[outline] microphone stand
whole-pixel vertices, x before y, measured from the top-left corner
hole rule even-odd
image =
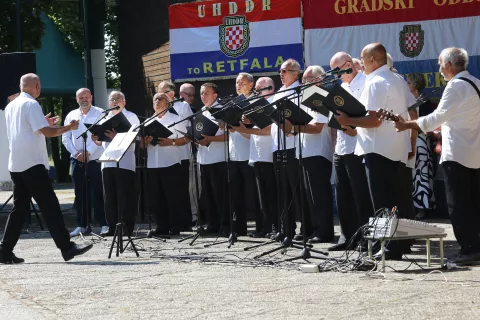
[[[306,260],[310,258],[319,259],[324,259],[321,257],[313,257],[310,252],[314,252],[319,254],[328,255],[328,253],[312,249],[312,245],[307,243],[307,236],[306,232],[308,225],[308,218],[304,209],[304,198],[305,194],[304,185],[304,172],[302,152],[301,129],[301,125],[299,125],[298,139],[299,155],[299,166],[298,170],[299,174],[300,193],[300,207],[303,230],[303,240],[302,246],[299,246],[290,239],[291,233],[291,226],[292,220],[295,221],[294,217],[289,215],[287,203],[286,180],[287,148],[286,150],[286,132],[283,133],[283,159],[280,173],[277,165],[277,170],[280,174],[280,186],[277,185],[277,191],[280,196],[278,190],[282,191],[283,203],[283,214],[287,219],[286,223],[283,219],[285,235],[281,233],[281,227],[274,240],[266,242],[260,245],[243,248],[247,250],[258,247],[278,241],[281,242],[281,246],[268,251],[254,257],[256,259],[282,249],[286,250],[289,247],[297,248],[302,250],[298,256],[285,260],[290,261],[301,259]],[[282,98],[267,105],[252,110],[245,114],[246,115],[259,111],[271,105],[275,105],[280,101],[285,100],[296,94],[297,102],[297,108],[301,107],[300,96],[301,92],[312,85],[325,84],[333,81],[324,78],[318,81],[277,92],[278,93],[290,91],[294,92]],[[283,123],[283,130],[285,130],[285,120],[284,113],[277,107],[278,134],[277,137],[278,154],[277,152],[277,161],[279,161],[280,156],[280,134],[281,126]],[[282,221],[280,211],[280,200],[278,200],[279,206],[278,222],[280,227]],[[295,189],[292,196],[295,196]],[[301,113],[298,108],[297,113]],[[338,81],[335,78],[333,82]]]
[[[86,227],[85,231],[87,232],[87,229],[90,228],[90,206],[89,195],[88,170],[88,165],[86,151],[87,153],[87,146],[88,132],[91,132],[89,127],[76,138],[77,139],[82,138],[83,148],[83,166],[84,168],[82,186],[83,193],[82,204],[82,215],[81,222],[83,222],[83,217],[87,218],[86,219]],[[101,117],[95,121],[92,125],[92,127],[97,124],[105,118],[110,110],[104,110]],[[82,226],[80,226],[80,231],[79,235],[85,242],[85,239],[82,230]],[[104,240],[103,237],[90,231],[90,234]]]
[[[231,183],[230,166],[231,168],[230,160],[229,145],[230,147],[229,140],[228,119],[227,117],[224,119],[225,123],[225,128],[224,133],[226,136],[226,158],[227,180],[228,208],[230,221],[230,227],[231,231],[228,239],[224,241],[219,242],[215,241],[213,243],[204,245],[205,248],[212,246],[221,244],[228,243],[227,249],[229,248],[237,242],[254,243],[259,243],[259,241],[238,239],[236,228],[236,212],[232,208],[232,199],[230,183]],[[212,116],[217,113],[233,106],[238,105],[231,100],[227,104],[231,105],[227,106],[212,114]],[[245,101],[250,99],[246,99]]]

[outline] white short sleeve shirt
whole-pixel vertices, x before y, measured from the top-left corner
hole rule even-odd
[[[355,136],[353,137],[345,133],[341,130],[337,130],[337,137],[335,149],[335,153],[338,155],[344,155],[354,153],[357,141],[357,137]],[[343,82],[341,86],[355,98],[355,99],[360,100],[361,95],[363,91],[366,79],[366,77],[363,73],[359,72],[351,82],[350,84]]]
[[[123,157],[119,163],[119,168],[125,169],[133,171],[136,171],[135,150],[135,145],[133,142],[132,144],[125,153]],[[136,114],[125,109],[121,110],[132,126],[136,126],[140,124],[140,122]],[[102,162],[102,170],[105,168],[116,168],[117,164],[114,162]],[[109,142],[103,142],[102,144],[105,150],[109,146]],[[114,116],[111,112],[104,121],[106,121]]]
[[[147,148],[148,153],[147,164],[147,168],[164,168],[169,167],[176,164],[180,164],[182,159],[182,155],[181,148],[184,146],[162,146],[149,144]],[[172,113],[168,112],[161,118],[157,118],[152,121],[159,121],[163,126],[167,127],[175,122],[177,122],[182,119],[181,117]],[[185,122],[181,122],[170,128],[169,129],[172,133],[172,135],[168,137],[171,139],[178,139],[180,135],[177,130],[184,132],[186,132],[186,126]]]
[[[301,104],[301,108],[309,114],[313,118],[310,122],[310,124],[315,124],[317,123],[324,124],[321,132],[317,134],[300,133],[300,138],[302,146],[302,157],[306,158],[314,156],[321,156],[325,158],[330,161],[332,161],[333,155],[333,148],[332,144],[331,131],[327,124],[328,122],[328,118],[321,114],[312,110],[309,108],[302,105]],[[296,154],[297,160],[299,157],[299,148],[296,148]]]
[[[5,109],[6,125],[10,153],[9,155],[8,170],[11,172],[22,172],[36,165],[44,165],[46,169],[49,169],[49,165],[45,137],[39,130],[49,126],[48,122],[45,118],[40,105],[34,98],[27,93],[22,92],[18,97],[9,103]]]
[[[272,123],[271,127],[272,147],[273,152],[283,149],[283,136],[284,136],[283,132],[284,131],[280,132],[280,138],[279,136],[279,128],[276,123]],[[290,149],[294,148],[296,144],[294,136],[286,136],[286,144],[285,149]],[[290,95],[295,92],[292,90],[275,94],[272,101],[274,102],[286,96]],[[288,87],[283,86],[278,90],[281,91],[289,89],[294,88],[300,85],[299,81],[296,81]],[[293,101],[293,102],[297,104],[297,100],[296,95],[292,95],[289,99]],[[280,139],[280,149],[278,143],[278,138]]]
[[[366,107],[367,111],[376,111],[380,108],[391,110],[396,114],[406,114],[408,106],[408,97],[409,91],[405,84],[403,79],[390,71],[388,65],[384,65],[368,75],[365,84],[364,90],[361,96],[360,102]],[[407,164],[408,153],[410,148],[410,136],[408,131],[398,133],[391,122],[384,121],[378,128],[357,128],[357,143],[355,151],[355,155],[364,155],[370,153],[374,153],[379,154],[393,161],[400,161]]]
[[[208,147],[199,145],[198,147],[197,160],[199,164],[204,165],[212,164],[222,162],[224,162],[226,157],[225,150],[226,152],[226,140],[221,142],[214,142],[210,143]],[[206,117],[210,119],[210,120],[218,125],[218,123],[208,110],[201,113]],[[224,130],[218,129],[216,136],[224,135]],[[219,109],[223,107],[222,105],[216,105],[213,109]]]
[[[69,113],[65,119],[65,124],[69,124],[73,120],[79,121],[79,126],[77,130],[67,132],[62,135],[62,142],[73,158],[78,152],[83,152],[83,138],[78,138],[86,129],[85,123],[92,124],[99,120],[103,113],[103,109],[93,106],[91,106],[89,111],[84,115],[81,113],[80,108],[74,110]],[[91,132],[88,130],[86,143],[87,151],[90,155],[89,160],[97,160],[102,154],[104,150],[102,146],[97,146],[91,138]]]

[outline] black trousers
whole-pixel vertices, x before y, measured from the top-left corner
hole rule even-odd
[[[201,172],[202,194],[202,202],[203,200],[206,214],[206,219],[209,229],[215,230],[221,227],[228,227],[230,223],[230,219],[227,204],[228,204],[227,183],[227,169],[226,162],[213,163],[215,164],[200,165]]]
[[[305,236],[310,236],[313,232],[315,236],[327,241],[333,240],[334,234],[333,211],[333,198],[331,182],[332,162],[321,156],[313,156],[302,159],[304,172],[304,185],[306,204],[305,208],[307,215],[306,226],[303,226],[302,230]]]
[[[253,168],[248,163],[248,161],[230,161],[230,178],[229,191],[231,192],[232,208],[236,218],[235,229],[234,231],[240,235],[247,235],[247,214],[246,209],[254,207],[253,203],[255,195],[255,177]]]
[[[375,211],[385,207],[390,210],[395,206],[397,206],[399,218],[403,218],[404,213],[400,212],[399,206],[404,200],[404,194],[398,191],[404,188],[399,183],[398,178],[404,164],[399,161],[393,161],[381,155],[373,153],[364,154],[367,177],[373,205]],[[392,252],[403,252],[411,243],[411,241],[408,240],[404,241],[390,241],[386,247]]]
[[[397,183],[398,190],[398,194],[400,198],[398,202],[398,208],[400,216],[404,218],[411,219],[415,219],[415,212],[413,200],[413,180],[412,169],[408,167],[402,163],[399,168],[398,177],[398,185]]]
[[[73,244],[70,240],[69,234],[66,228],[60,206],[47,172],[43,165],[36,165],[22,172],[10,172],[11,177],[13,184],[13,208],[7,220],[1,247],[6,252],[12,252],[20,236],[25,217],[30,214],[30,203],[32,196],[37,203],[51,235],[57,247],[61,250],[69,250]]]
[[[110,229],[114,230],[118,222],[124,222],[127,231],[130,236],[133,232],[136,206],[136,191],[131,188],[135,185],[136,179],[136,175],[134,171],[120,168],[114,168],[110,167],[102,170],[103,177],[105,210],[107,223]]]
[[[447,161],[442,163],[445,175],[445,182],[447,205],[455,236],[462,249],[465,253],[472,251],[478,252],[480,249],[480,240],[479,236],[480,232],[480,169],[474,169],[468,168],[454,161]]]
[[[272,226],[278,227],[276,218],[278,208],[277,191],[274,167],[273,163],[265,162],[254,162],[254,168],[256,187],[258,203],[261,215],[256,217],[256,231],[269,233],[272,232]]]
[[[192,213],[190,200],[189,185],[190,180],[189,176],[189,172],[190,160],[185,158],[181,163],[177,180],[178,187],[178,192],[181,200],[179,204],[179,213],[180,221],[179,221],[182,230],[187,230],[191,228],[192,220]]]
[[[147,168],[147,181],[148,187],[147,191],[148,197],[149,212],[154,216],[157,226],[157,232],[163,234],[168,234],[168,230],[177,232],[180,231],[182,220],[181,212],[182,208],[181,204],[184,200],[182,197],[181,189],[185,186],[178,182],[178,177],[181,173],[182,167],[179,163],[172,166],[164,168]]]
[[[274,166],[280,205],[279,208],[284,208],[279,210],[280,218],[283,222],[284,234],[291,238],[295,233],[296,225],[295,220],[299,213],[299,194],[298,190],[299,182],[299,178],[298,161],[295,157],[295,148],[286,150],[286,156],[284,159],[281,155],[284,151],[275,151],[273,155]],[[290,228],[290,232],[287,232],[287,223]],[[286,211],[284,207],[284,200],[286,200]],[[285,173],[283,170],[283,161],[285,165]]]
[[[374,212],[368,185],[365,166],[363,163],[363,157],[352,154],[341,155],[334,154],[336,203],[341,227],[347,243],[351,240],[353,236],[361,226],[367,223],[370,217],[373,217]]]
[[[72,177],[74,184],[74,188],[76,200],[77,220],[77,225],[83,227],[87,227],[87,213],[88,215],[88,221],[91,222],[91,208],[94,207],[94,214],[96,222],[103,226],[107,225],[106,220],[104,207],[103,190],[101,167],[101,163],[94,161],[89,161],[87,165],[88,195],[85,195],[84,174],[85,164],[73,158],[71,159],[72,173]],[[89,207],[85,209],[84,208],[87,202],[85,196],[88,200]]]

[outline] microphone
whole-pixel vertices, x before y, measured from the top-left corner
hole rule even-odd
[[[104,110],[103,113],[107,113],[111,111],[118,110],[120,109],[120,106],[114,106],[114,107]]]
[[[266,86],[268,87],[264,87],[259,89],[255,89],[252,91],[259,92],[267,90],[271,90],[273,89],[272,86]]]
[[[177,99],[175,99],[169,102],[169,104],[173,104],[177,102],[182,102],[185,100],[183,99],[185,98],[181,97]]]
[[[336,67],[326,72],[325,75],[332,74],[330,73],[335,73],[341,70],[340,69],[339,67],[338,67]]]
[[[343,74],[351,74],[353,71],[352,67],[347,69],[334,71],[333,74],[337,76],[339,76]]]

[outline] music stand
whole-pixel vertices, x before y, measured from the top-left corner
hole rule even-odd
[[[132,143],[134,143],[139,131],[130,131],[126,133],[117,133],[112,141],[99,159],[100,162],[115,162],[118,169],[119,167],[119,163]],[[124,248],[123,245],[123,218],[120,214],[120,211],[118,211],[118,222],[117,222],[109,253],[108,258],[110,258],[115,244],[117,245],[116,255],[118,257],[120,253],[123,253],[130,243],[137,257],[139,257],[138,252],[130,235],[127,233],[128,240]]]

